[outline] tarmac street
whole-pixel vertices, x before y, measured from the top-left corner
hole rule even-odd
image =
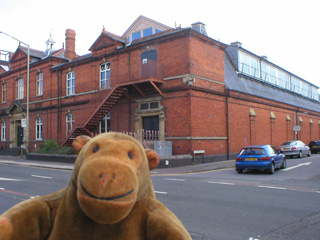
[[[157,198],[166,205],[176,214],[186,227],[194,239],[228,239],[232,240],[265,239],[317,239],[320,231],[320,175],[318,170],[320,166],[320,154],[315,154],[310,157],[288,159],[288,165],[286,169],[277,171],[272,175],[264,172],[252,171],[238,174],[233,167],[235,161],[228,161],[216,163],[165,169],[154,169],[151,174]],[[73,167],[72,164],[46,163],[10,158],[4,159],[0,159],[0,213],[21,201],[58,190],[67,185]]]

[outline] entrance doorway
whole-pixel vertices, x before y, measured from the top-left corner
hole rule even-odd
[[[20,123],[17,127],[17,147],[21,147],[21,146],[23,143],[23,129],[24,131],[23,126],[22,128]]]
[[[159,131],[159,116],[147,116],[149,117],[145,117],[141,118],[143,119],[143,129],[147,131]]]
[[[152,116],[142,117],[143,128],[144,132],[144,140],[155,140],[159,138],[159,117],[158,115],[156,116]]]

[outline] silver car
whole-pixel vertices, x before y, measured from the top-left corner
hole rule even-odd
[[[290,157],[297,156],[300,158],[304,157],[302,156],[304,155],[311,156],[311,151],[309,147],[301,141],[300,140],[296,140],[294,141],[289,141],[282,143],[278,150],[287,157],[290,156]]]

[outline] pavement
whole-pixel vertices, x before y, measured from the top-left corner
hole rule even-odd
[[[235,164],[235,160],[223,160],[225,161],[220,161],[209,163],[190,165],[178,167],[162,168],[157,168],[151,171],[151,175],[169,175],[188,174],[200,172],[212,171],[217,170],[229,168],[233,168]],[[25,156],[21,157],[22,156],[0,156],[0,163],[5,164],[33,167],[47,168],[60,170],[73,171],[74,163],[66,163],[49,161],[31,160],[27,160]]]

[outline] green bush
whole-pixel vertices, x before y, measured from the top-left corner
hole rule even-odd
[[[64,154],[69,155],[74,154],[73,148],[64,146],[65,147],[60,147],[58,143],[54,140],[46,140],[43,144],[38,151],[36,151],[37,153],[54,154]]]

